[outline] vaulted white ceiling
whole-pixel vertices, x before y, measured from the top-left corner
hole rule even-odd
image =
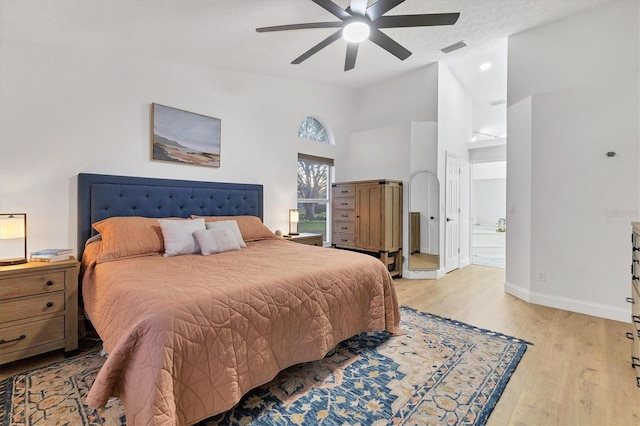
[[[454,26],[383,29],[385,33],[414,54],[403,62],[369,41],[362,42],[354,69],[344,72],[346,44],[341,38],[297,66],[290,62],[334,32],[335,28],[258,33],[254,30],[259,27],[322,21],[339,21],[336,17],[309,0],[0,0],[0,38],[48,44],[62,44],[73,47],[173,62],[215,66],[248,72],[323,83],[354,89],[363,88],[434,62],[443,61],[449,65],[474,102],[473,130],[482,142],[506,134],[506,105],[490,106],[490,102],[506,99],[507,57],[507,36],[581,12],[613,0],[407,0],[387,13],[391,15],[460,12],[460,18]],[[469,46],[447,55],[439,50],[463,39]],[[491,61],[492,69],[485,72],[479,70],[479,64]],[[350,0],[334,0],[343,8],[349,6]]]
[[[68,45],[177,62],[211,65],[257,73],[320,82],[352,88],[360,88],[446,58],[440,49],[464,39],[469,47],[448,55],[454,57],[485,49],[496,41],[518,32],[597,6],[611,0],[408,0],[391,10],[386,15],[460,12],[460,18],[454,26],[386,29],[382,31],[414,53],[403,62],[371,42],[365,41],[359,50],[355,69],[343,72],[346,42],[340,39],[299,65],[290,65],[291,61],[335,31],[335,29],[313,29],[257,34],[256,27],[319,21],[339,21],[336,17],[309,0],[28,0],[0,0],[0,34],[2,38]],[[349,5],[349,0],[335,0],[343,9]]]

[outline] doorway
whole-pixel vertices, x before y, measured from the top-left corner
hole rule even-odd
[[[472,264],[503,268],[506,268],[506,234],[507,230],[506,217],[506,161],[494,161],[495,162],[472,163],[472,186],[471,190],[472,198],[472,214],[471,218],[472,226]]]

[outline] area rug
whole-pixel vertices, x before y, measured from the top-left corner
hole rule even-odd
[[[203,421],[199,425],[415,425],[481,425],[485,423],[527,348],[527,341],[481,329],[456,321],[402,307],[401,326],[406,335],[392,336],[385,332],[363,333],[339,344],[334,351],[319,361],[297,365],[282,372],[271,382],[250,392],[231,410]],[[126,425],[123,408],[118,398],[112,398],[104,409],[89,410],[82,402],[105,358],[95,352],[13,376],[0,384],[0,425],[68,424],[73,425]]]

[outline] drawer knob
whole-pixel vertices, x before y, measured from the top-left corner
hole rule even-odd
[[[632,317],[632,321],[633,323],[637,323],[640,324],[640,316],[636,315],[633,315]]]
[[[55,283],[51,280],[48,280],[46,283],[47,286],[50,286],[54,284]]]
[[[629,303],[634,304],[634,299],[630,297],[627,297],[626,300]]]
[[[631,358],[632,362],[632,367],[636,368],[634,367],[640,366],[640,358],[636,357],[633,357]]]
[[[26,335],[23,334],[17,338],[9,340],[0,339],[0,345],[2,344],[6,344],[11,342],[23,340],[26,338]]]
[[[345,226],[341,227],[341,229],[346,230],[349,228],[347,227],[343,227]]]
[[[634,340],[634,337],[632,333],[630,332],[626,332],[626,337],[631,340]]]
[[[46,307],[49,308],[53,307],[54,303],[52,302],[47,302]]]

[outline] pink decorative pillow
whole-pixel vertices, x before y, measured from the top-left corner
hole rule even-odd
[[[201,251],[197,240],[193,232],[201,230],[206,231],[205,222],[203,218],[198,219],[180,220],[162,219],[158,219],[162,231],[165,249],[164,257],[170,257],[197,253]]]
[[[95,262],[101,263],[124,258],[146,256],[164,252],[164,246],[163,237],[158,219],[141,217],[111,217],[93,224],[93,228],[97,230],[102,236],[100,251]]]
[[[245,241],[253,241],[267,239],[277,239],[278,237],[273,234],[262,222],[260,218],[256,216],[204,216],[205,222],[212,222],[234,220],[236,221],[242,235],[242,239]],[[203,216],[192,215],[191,217],[194,218],[203,217]]]

